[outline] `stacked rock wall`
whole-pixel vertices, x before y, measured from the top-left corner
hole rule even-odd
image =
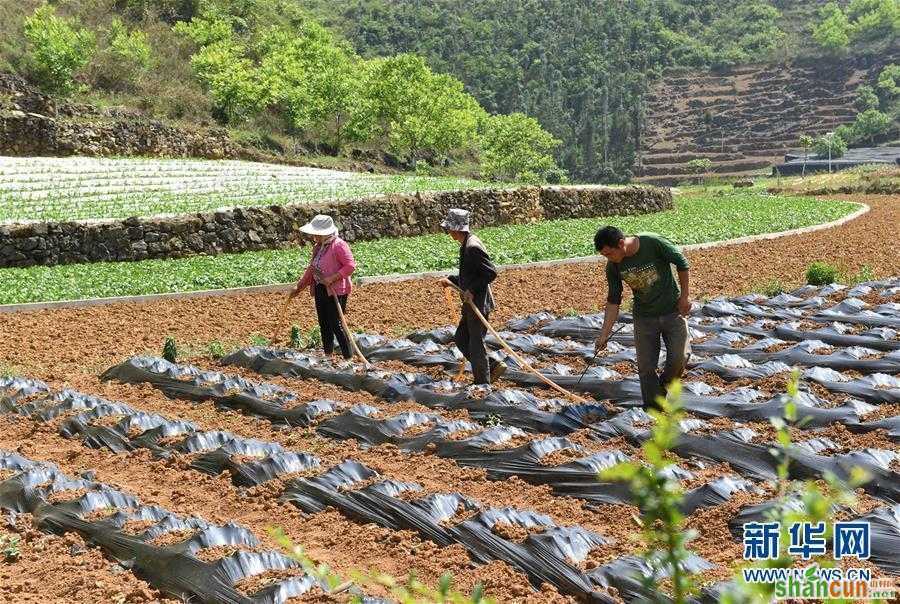
[[[342,237],[351,242],[389,237],[410,236],[437,232],[448,208],[457,207],[472,210],[476,227],[533,222],[540,220],[650,213],[672,208],[672,195],[668,189],[635,186],[620,188],[588,187],[527,187],[515,189],[471,190],[400,195],[321,203],[232,209],[167,217],[115,220],[14,224],[0,226],[0,267],[48,265],[103,261],[127,261],[291,247],[299,241],[299,227],[319,212],[331,214],[340,226]]]

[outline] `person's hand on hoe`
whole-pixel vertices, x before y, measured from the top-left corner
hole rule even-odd
[[[450,279],[445,277],[439,280],[438,279],[438,284],[443,288],[451,288],[455,287],[455,285]]]

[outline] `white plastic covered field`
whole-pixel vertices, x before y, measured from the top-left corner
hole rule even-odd
[[[217,208],[262,205],[279,205],[392,193],[468,188],[478,184],[458,179],[378,175],[311,168],[226,160],[129,159],[76,157],[62,158],[40,157],[27,158],[0,156],[0,222],[102,218],[117,218],[203,211]]]

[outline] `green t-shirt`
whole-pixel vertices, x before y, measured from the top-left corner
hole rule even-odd
[[[677,302],[680,292],[672,273],[670,265],[674,264],[678,270],[688,270],[688,261],[678,248],[670,241],[659,235],[652,233],[643,233],[638,235],[640,245],[636,254],[625,258],[619,263],[606,262],[606,276],[608,284],[608,303],[621,304],[623,287],[623,281],[632,288],[634,295],[633,315],[643,317],[655,317],[670,314],[677,310]]]

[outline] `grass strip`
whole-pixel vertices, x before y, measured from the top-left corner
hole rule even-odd
[[[692,244],[786,230],[828,222],[849,214],[857,208],[856,204],[810,198],[772,196],[753,192],[743,192],[730,195],[694,195],[676,197],[676,209],[650,215],[558,220],[526,225],[510,225],[477,230],[497,264],[522,263],[591,255],[593,234],[602,224],[615,224],[627,232],[653,231],[665,235],[678,244]],[[181,259],[0,269],[0,304],[6,304],[191,291],[270,284],[295,280],[307,263],[309,248],[190,257]],[[443,233],[414,237],[358,242],[352,246],[359,267],[356,275],[360,277],[398,273],[453,269],[458,262],[458,245]]]

